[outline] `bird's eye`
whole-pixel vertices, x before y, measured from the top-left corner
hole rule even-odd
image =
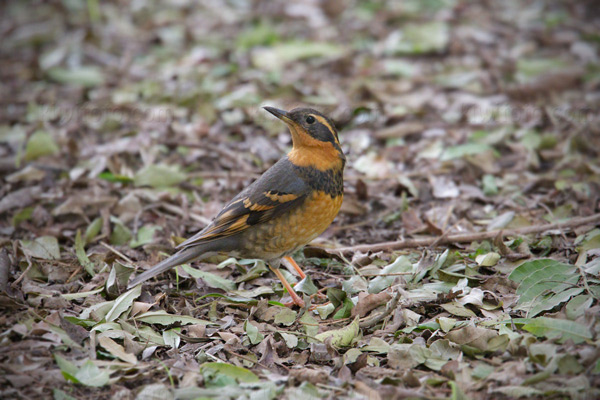
[[[306,122],[309,124],[313,124],[315,122],[315,118],[313,116],[310,116],[306,117]]]

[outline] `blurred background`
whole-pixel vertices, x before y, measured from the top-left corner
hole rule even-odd
[[[53,191],[64,183],[70,189],[112,191],[121,201],[134,186],[176,187],[203,199],[207,205],[196,210],[200,218],[209,218],[220,205],[284,154],[292,144],[285,127],[261,109],[264,104],[288,109],[308,105],[333,117],[349,159],[346,177],[348,197],[338,226],[359,224],[370,228],[354,230],[352,237],[339,236],[341,241],[377,241],[420,230],[438,232],[458,223],[455,229],[472,231],[472,221],[494,217],[504,203],[511,208],[525,190],[557,193],[542,209],[536,196],[519,199],[519,207],[544,214],[561,204],[576,214],[596,208],[589,195],[598,193],[598,155],[598,115],[600,72],[598,65],[599,15],[593,1],[513,1],[509,2],[440,0],[390,2],[338,0],[282,1],[64,1],[3,2],[0,128],[2,168],[7,172],[31,162],[44,165],[38,174]],[[184,236],[198,227],[189,220],[183,231],[173,226],[171,231]],[[16,177],[3,187],[3,195],[25,178]],[[460,198],[477,202],[456,202],[449,213],[447,200]],[[66,171],[71,179],[56,181]]]
[[[600,212],[600,200],[600,9],[596,1],[330,0],[133,1],[55,0],[51,1],[2,1],[0,7],[0,245],[12,251],[20,270],[11,272],[11,280],[26,272],[21,297],[36,307],[47,284],[63,293],[92,290],[108,276],[106,266],[126,257],[139,265],[150,265],[172,249],[172,236],[187,237],[208,223],[223,205],[289,150],[292,142],[285,126],[260,108],[266,105],[287,109],[310,105],[333,118],[348,160],[345,176],[346,195],[340,216],[317,243],[328,248],[397,240],[537,225]],[[518,254],[575,258],[571,238],[559,235],[529,242],[527,252],[513,243]],[[492,248],[492,244],[475,242],[464,246],[466,264]],[[322,286],[339,284],[334,275],[316,275]],[[85,245],[92,267],[74,256]],[[515,264],[509,261],[488,274],[511,271]],[[93,280],[83,272],[81,265],[97,270]],[[393,255],[381,253],[377,265],[385,265]],[[302,254],[329,258],[322,251],[312,250]],[[426,257],[430,262],[444,250],[435,249]],[[43,303],[47,309],[63,309],[66,305]],[[197,294],[212,290],[202,285]],[[353,258],[365,262],[360,251]]]

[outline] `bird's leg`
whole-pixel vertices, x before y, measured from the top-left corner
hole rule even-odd
[[[269,267],[275,274],[279,279],[292,298],[293,304],[297,305],[302,308],[306,305],[304,302],[293,289],[289,283],[287,281],[280,270],[278,268],[274,268],[270,266]]]
[[[297,271],[301,278],[302,279],[303,279],[307,276],[306,275],[303,271],[298,265],[292,257],[288,256],[287,256],[283,258]]]

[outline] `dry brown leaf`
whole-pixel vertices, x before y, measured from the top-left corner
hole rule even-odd
[[[384,291],[376,294],[368,294],[363,292],[359,293],[359,297],[358,301],[356,305],[352,310],[352,317],[355,317],[357,315],[361,318],[365,317],[369,312],[378,307],[385,304],[392,299],[392,294],[388,291]]]

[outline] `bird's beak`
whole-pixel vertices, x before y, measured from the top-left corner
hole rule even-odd
[[[289,125],[290,124],[294,124],[293,120],[288,117],[288,112],[287,112],[283,110],[272,107],[265,106],[263,108],[284,122]]]

